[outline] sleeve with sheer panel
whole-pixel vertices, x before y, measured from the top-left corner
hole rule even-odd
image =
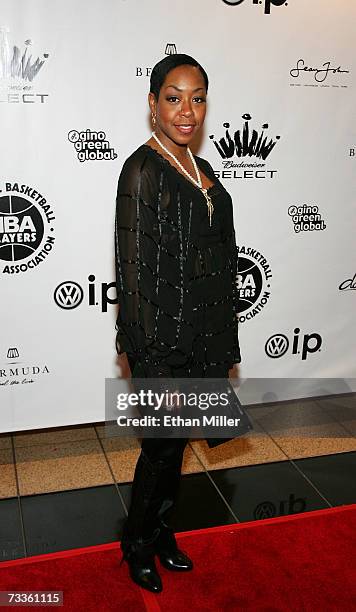
[[[205,160],[200,160],[204,162],[203,166],[207,175],[218,183],[225,193],[224,200],[226,204],[226,210],[222,226],[222,232],[221,234],[222,240],[226,247],[228,255],[229,267],[231,275],[232,289],[233,320],[232,325],[233,335],[232,358],[232,363],[241,363],[241,357],[239,339],[239,330],[238,315],[239,307],[238,270],[238,248],[236,242],[236,233],[234,227],[234,221],[233,204],[231,196],[226,190],[221,182],[218,180],[210,163]]]
[[[232,282],[233,302],[233,363],[241,363],[241,357],[239,341],[239,326],[238,321],[239,301],[238,278],[237,276],[238,272],[238,249],[236,243],[236,236],[232,218],[232,224],[230,227],[232,228],[231,235],[226,237],[229,252],[230,266]],[[231,209],[231,218],[232,216],[232,206]]]
[[[180,350],[177,342],[182,322],[183,289],[182,260],[179,256],[179,249],[175,240],[176,234],[167,222],[163,205],[167,195],[164,191],[164,175],[157,170],[157,165],[153,165],[148,157],[132,156],[126,160],[120,175],[117,192],[115,226],[115,249],[116,279],[119,307],[119,312],[116,324],[116,344],[118,353],[131,353],[144,369],[146,376],[171,376],[171,366],[187,359],[189,351]]]
[[[229,265],[231,273],[232,287],[233,313],[233,350],[232,348],[233,363],[241,363],[241,357],[239,339],[239,326],[238,319],[239,305],[238,272],[238,248],[236,242],[236,233],[234,227],[234,223],[233,206],[231,196],[228,197],[229,203],[227,213],[226,225],[225,223],[222,239],[226,244],[229,256]]]
[[[236,244],[235,231],[234,228],[232,234],[229,240],[228,238],[230,254],[230,265],[233,287],[233,310],[234,314],[233,321],[233,363],[241,363],[241,357],[239,341],[239,328],[238,319],[239,301],[238,280],[237,276],[238,270],[238,249]]]

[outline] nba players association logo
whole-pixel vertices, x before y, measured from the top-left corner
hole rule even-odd
[[[243,125],[235,130],[231,126],[230,122],[225,122],[222,124],[225,131],[220,138],[215,136],[215,134],[210,134],[209,137],[213,142],[216,150],[222,160],[223,171],[215,171],[217,178],[248,179],[254,178],[259,179],[274,178],[278,170],[271,170],[266,168],[266,161],[269,157],[280,139],[280,135],[271,136],[267,130],[269,129],[269,124],[265,123],[258,129],[250,125],[252,118],[250,114],[246,113],[241,117],[244,121]]]
[[[265,307],[271,295],[270,288],[270,281],[272,274],[270,266],[266,258],[258,251],[250,247],[242,246],[238,246],[238,266],[237,283],[239,295],[238,319],[240,323],[253,318]]]
[[[42,68],[49,56],[47,52],[37,56],[32,54],[32,40],[28,39],[24,41],[24,46],[21,50],[16,44],[11,47],[8,36],[10,29],[4,26],[0,26],[0,102],[11,103],[44,103],[49,94],[34,92],[33,82]]]
[[[0,182],[0,262],[5,262],[2,272],[8,274],[16,274],[37,267],[48,255],[52,251],[55,240],[53,235],[54,229],[53,224],[55,217],[51,206],[43,195],[33,188],[24,184],[6,182],[2,187]]]

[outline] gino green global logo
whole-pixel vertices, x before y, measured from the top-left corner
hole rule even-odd
[[[72,143],[77,154],[77,157],[80,162],[91,160],[114,160],[117,158],[117,154],[107,139],[104,131],[94,131],[87,129],[83,131],[71,130],[68,134],[68,140]]]

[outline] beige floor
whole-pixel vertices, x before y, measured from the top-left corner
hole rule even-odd
[[[135,465],[139,452],[139,442],[134,438],[120,438],[109,434],[103,423],[80,426],[48,429],[44,430],[0,435],[0,461],[1,465],[0,498],[9,498],[18,495],[30,495],[132,481]],[[248,412],[254,427],[253,432],[210,450],[205,440],[192,440],[186,449],[182,472],[186,474],[233,467],[244,466],[345,452],[356,451],[356,394],[321,400],[294,402],[249,408]]]

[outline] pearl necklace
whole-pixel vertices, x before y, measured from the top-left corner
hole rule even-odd
[[[208,194],[208,190],[202,187],[202,183],[199,171],[196,162],[192,153],[189,147],[187,147],[187,150],[193,165],[197,178],[197,180],[193,178],[187,170],[183,166],[179,161],[162,143],[158,138],[154,132],[151,133],[153,137],[161,147],[176,163],[179,167],[184,173],[202,192],[205,197],[207,206],[208,208],[209,224],[211,227],[211,219],[214,208],[211,198]]]

